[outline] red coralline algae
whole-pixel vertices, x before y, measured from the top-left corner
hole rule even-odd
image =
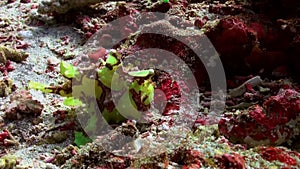
[[[166,100],[167,103],[164,110],[162,114],[165,115],[170,115],[171,110],[179,110],[180,107],[179,106],[180,103],[179,103],[181,95],[180,93],[180,89],[177,83],[178,82],[172,81],[173,80],[169,78],[167,79],[166,79],[161,82],[159,82],[159,86],[155,89],[158,89],[162,91],[164,93]]]
[[[107,34],[111,34],[113,31],[114,35],[118,35],[120,33],[125,37],[136,30],[137,29],[137,25],[132,21],[135,19],[130,20],[122,19],[116,20],[121,17],[128,16],[129,19],[131,14],[132,15],[138,12],[134,3],[118,3],[116,7],[112,8],[112,10],[108,11],[107,12],[106,10],[104,14],[95,14],[98,15],[98,20],[90,18],[95,18],[95,15],[92,16],[88,15],[84,15],[76,13],[77,17],[76,21],[77,25],[81,30],[84,34],[87,39],[89,38],[101,28],[103,28],[100,30],[104,32],[107,31]],[[116,26],[116,25],[112,27],[109,26],[108,30],[104,30],[107,28],[104,23],[108,23],[113,21],[118,21],[120,25]]]
[[[217,165],[222,169],[229,169],[227,168],[236,169],[246,169],[245,161],[243,157],[241,155],[234,153],[230,154],[224,154],[221,156],[217,156],[216,159],[217,159],[219,164]]]
[[[131,47],[132,53],[137,50],[145,49],[150,48],[158,48],[164,50],[170,51],[184,61],[190,68],[192,70],[198,84],[202,84],[205,79],[207,78],[207,74],[202,62],[197,57],[193,51],[183,43],[173,38],[168,37],[163,35],[152,34],[148,34],[144,33],[137,36],[135,44]],[[186,41],[197,42],[201,42],[203,36],[199,35],[195,35],[193,38],[189,37],[182,37],[180,38],[185,38]],[[169,29],[171,30],[165,30],[169,32],[172,32],[170,31],[177,32],[181,30],[179,29],[174,29],[173,27]],[[159,23],[157,29],[159,29],[159,26],[170,26],[169,24],[165,23]],[[178,35],[173,35],[176,36]]]
[[[100,29],[100,25],[96,22],[91,20],[92,19],[88,16],[79,16],[76,20],[76,22],[87,37],[88,38],[89,38],[96,32]]]
[[[255,70],[263,69],[268,72],[271,72],[278,67],[284,65],[286,65],[288,61],[288,57],[287,56],[284,52],[280,51],[267,51],[262,49],[256,45],[256,46],[253,47],[251,52],[245,59],[246,64],[251,68]]]
[[[300,113],[300,96],[298,92],[292,89],[284,89],[279,92],[278,95],[271,97],[264,102],[263,106],[257,105],[250,107],[248,110],[244,111],[238,115],[226,115],[220,120],[219,124],[219,128],[220,132],[234,142],[246,143],[251,146],[258,145],[279,145],[287,141],[294,136],[300,134],[293,130],[295,123],[299,123],[297,119]]]
[[[257,40],[260,41],[264,40],[266,36],[266,32],[264,26],[262,24],[255,22],[249,24],[250,29],[252,29],[254,33],[255,35],[256,33]]]
[[[196,27],[201,29],[205,24],[208,20],[208,19],[206,16],[202,18],[196,18],[194,22],[194,26],[196,26]]]
[[[0,133],[0,142],[4,144],[4,141],[9,135],[7,131],[4,131]]]
[[[294,36],[297,35],[296,31],[294,30],[295,28],[291,25],[286,22],[288,22],[290,21],[278,20],[277,19],[277,23],[274,25],[272,26],[275,28],[271,29],[272,28],[267,29],[266,34],[264,41],[262,41],[262,45],[268,50],[273,51],[283,51],[289,47],[291,42],[292,42]]]
[[[174,154],[172,154],[171,159],[173,161],[180,164],[184,164],[182,168],[189,169],[195,168],[199,168],[205,163],[204,156],[203,152],[202,152],[198,150],[191,149],[187,149],[179,148],[180,149],[176,150]]]
[[[13,71],[15,68],[11,65],[11,61],[8,60],[4,66],[1,66],[0,64],[0,70],[6,77],[8,74],[8,72]]]
[[[38,4],[32,4],[31,7],[31,9],[37,9],[38,8]]]
[[[240,19],[236,17],[227,17],[222,19],[221,19],[215,28],[208,31],[206,34],[213,44],[216,49],[219,53],[222,61],[225,66],[225,69],[230,67],[234,69],[238,67],[241,71],[241,65],[245,65],[244,58],[250,54],[255,43],[256,39],[255,35],[252,29],[248,28],[244,22]]]
[[[182,166],[182,169],[196,169],[201,167],[201,165],[195,164],[188,164],[190,165],[186,165]]]
[[[260,21],[247,24],[256,36],[257,43],[252,50],[251,54],[246,58],[246,62],[249,67],[257,71],[263,69],[265,73],[278,77],[286,76],[295,73],[292,73],[296,70],[292,68],[299,63],[299,59],[294,59],[299,57],[299,49],[297,52],[297,43],[294,43],[297,38],[300,32],[299,27],[299,19],[290,19],[285,20],[281,19],[278,19],[274,22]],[[282,68],[286,67],[289,69],[283,70]]]
[[[259,150],[259,152],[264,159],[271,162],[276,160],[286,164],[289,165],[293,166],[297,165],[297,162],[295,158],[291,156],[295,156],[295,155],[299,157],[300,155],[299,153],[292,151],[288,152],[288,151],[282,148],[274,147],[276,148],[270,147],[261,147]]]
[[[296,26],[297,21],[291,20],[280,20],[272,24],[260,21],[254,22],[249,19],[241,19],[235,16],[231,16],[220,19],[219,23],[212,29],[208,30],[206,34],[212,42],[219,53],[226,71],[231,72],[237,71],[241,72],[248,71],[246,72],[252,71],[257,72],[263,69],[263,73],[276,76],[287,75],[289,71],[280,71],[280,68],[289,64],[295,65],[297,62],[290,61],[290,55],[294,55],[293,39],[295,39],[297,30]],[[201,26],[201,22],[197,21],[196,23]]]
[[[68,112],[69,111],[63,110],[58,110],[54,112],[53,113],[53,117],[56,117],[55,122],[56,123],[61,122],[59,121],[64,121],[66,116],[67,116]]]
[[[209,123],[209,119],[206,115],[205,117],[201,116],[199,118],[198,116],[196,120],[195,121],[195,126],[202,125],[208,125]]]
[[[281,90],[277,96],[270,97],[263,105],[267,111],[268,118],[269,118],[272,125],[274,126],[280,124],[284,124],[291,120],[296,119],[300,112],[300,95],[297,91],[290,89],[286,89],[288,90]]]
[[[69,122],[67,123],[66,123],[58,129],[61,131],[72,130],[74,130],[75,126],[76,128],[76,123],[74,122]]]
[[[252,47],[254,36],[253,34],[243,21],[237,18],[233,17],[226,17],[228,18],[221,19],[217,26],[216,27],[216,31],[218,32],[211,32],[213,33],[208,32],[208,36],[211,40],[215,46],[217,50],[221,55],[227,55],[225,56],[232,55],[232,54],[236,57],[240,57],[244,56],[249,53]]]
[[[190,150],[186,152],[185,155],[185,160],[184,158],[185,163],[190,165],[191,164],[195,164],[200,167],[201,165],[204,161],[204,154],[201,152],[197,150]]]

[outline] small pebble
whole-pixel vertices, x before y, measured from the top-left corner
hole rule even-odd
[[[18,36],[19,36],[23,38],[29,38],[27,39],[33,38],[33,34],[32,31],[28,30],[22,30],[24,31],[20,31],[18,32]]]
[[[54,57],[50,57],[52,58],[48,58],[47,61],[48,65],[52,65],[56,66],[57,65],[60,63],[60,60]]]

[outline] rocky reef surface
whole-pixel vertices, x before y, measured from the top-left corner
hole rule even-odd
[[[82,0],[5,0],[0,2],[0,169],[13,168],[188,168],[232,168],[236,169],[257,168],[300,168],[299,136],[300,128],[300,95],[299,91],[300,75],[300,37],[299,0],[280,1],[260,0],[256,1],[244,0],[162,0],[122,1]],[[223,82],[228,86],[224,91],[213,91],[213,85],[208,68],[217,66],[219,57],[226,77]],[[169,58],[170,52],[179,59]]]

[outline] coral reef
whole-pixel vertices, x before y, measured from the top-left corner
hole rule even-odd
[[[227,72],[231,73],[235,70],[243,71],[247,67],[244,60],[251,52],[256,40],[255,35],[251,29],[246,25],[244,21],[234,16],[229,16],[231,17],[222,18],[214,28],[207,31],[206,34],[212,42],[219,53],[222,61]]]
[[[220,120],[219,125],[220,132],[234,142],[245,143],[250,146],[265,145],[279,145],[286,142],[295,136],[299,135],[299,131],[297,129],[299,125],[300,100],[299,93],[292,89],[282,89],[276,96],[272,96],[263,103],[263,106],[255,105],[251,107],[244,111],[240,112],[236,114],[228,114]]]
[[[256,150],[261,154],[262,158],[266,159],[266,160],[271,162],[274,161],[279,161],[287,165],[294,166],[298,165],[297,164],[297,160],[294,156],[298,157],[298,158],[300,157],[300,153],[287,150],[286,148],[280,147],[274,147],[276,148],[270,147],[261,147]]]
[[[185,143],[194,147],[188,147],[180,146],[166,154],[164,153],[158,155],[154,157],[131,158],[115,155],[105,151],[101,145],[97,142],[89,143],[85,146],[77,151],[77,152],[72,158],[68,153],[65,157],[69,158],[63,166],[67,168],[77,168],[80,164],[87,167],[109,168],[111,165],[115,168],[164,168],[168,167],[179,168],[231,168],[239,169],[252,168],[265,168],[278,167],[295,168],[300,166],[296,161],[300,159],[300,153],[281,147],[257,147],[253,149],[246,149],[244,145],[233,144],[223,137],[218,136],[218,132],[217,125],[213,125],[211,126],[199,126],[194,133],[191,133]],[[102,158],[100,160],[100,154]]]
[[[252,72],[256,73],[260,71],[261,75],[274,76],[294,75],[296,65],[294,64],[299,62],[294,55],[297,54],[297,37],[300,31],[298,19],[294,18],[287,19],[277,18],[276,21],[272,21],[263,17],[258,17],[254,15],[240,16],[242,15],[231,15],[220,19],[216,24],[211,27],[207,25],[204,27],[207,29],[205,33],[210,39],[219,53],[226,71],[228,75],[232,75],[235,71],[239,71],[240,74]],[[196,20],[196,25],[200,23]],[[291,67],[295,68],[292,70],[289,68]]]
[[[153,100],[157,103],[154,105],[158,105],[164,103],[166,103],[167,104],[163,104],[164,108],[162,115],[170,115],[172,112],[172,110],[179,110],[181,95],[180,89],[176,81],[172,81],[171,77],[168,77],[168,75],[162,75],[158,77],[157,81],[157,85],[156,89],[160,90],[164,93],[165,97],[159,99],[159,95],[156,95],[155,100]]]
[[[20,168],[209,168],[300,168],[299,139],[300,97],[299,93],[300,71],[300,37],[299,2],[295,0],[281,1],[259,0],[255,1],[243,0],[149,0],[133,1],[81,0],[7,0],[0,3],[0,77],[0,168],[19,168],[18,163],[22,163]],[[214,66],[216,59],[219,55],[226,70],[228,91],[217,93],[220,98],[226,95],[227,102],[212,98],[215,92],[211,90],[205,66]],[[178,60],[169,58],[158,50],[147,49],[158,49],[177,56]],[[221,106],[225,103],[218,117],[210,108]],[[147,12],[161,12],[166,14],[164,20]],[[208,61],[203,63],[197,56],[198,52]],[[213,44],[202,43],[208,37]],[[190,71],[192,72],[186,79],[180,78]],[[18,92],[10,79],[21,89]],[[146,19],[141,19],[143,13],[148,13]],[[182,123],[193,122],[187,127]],[[119,19],[127,15],[125,20]],[[185,66],[177,60],[183,61]],[[195,95],[195,99],[189,99]]]
[[[196,30],[190,30],[182,29],[171,24],[172,22],[172,18],[170,18],[170,22],[168,21],[161,21],[153,22],[149,24],[145,25],[141,31],[144,32],[148,32],[152,30],[165,30],[161,34],[147,33],[137,33],[130,37],[125,43],[121,45],[122,50],[122,54],[129,55],[134,53],[139,50],[150,48],[157,48],[169,51],[173,53],[181,59],[187,64],[194,74],[197,81],[199,85],[203,83],[207,76],[204,66],[202,62],[196,55],[193,50],[194,49],[189,49],[185,43],[187,43],[189,46],[200,47],[196,49],[201,52],[202,43],[206,44],[206,40],[204,35],[202,31]],[[153,50],[153,56],[157,55]],[[194,25],[191,22],[190,25]],[[164,60],[162,58],[158,60]],[[171,66],[169,69],[172,70]],[[169,36],[162,35],[164,34]],[[193,37],[191,40],[191,36]],[[161,43],[166,42],[168,43]],[[171,72],[176,73],[177,72]]]
[[[241,155],[234,153],[230,154],[224,154],[221,156],[215,158],[217,159],[220,166],[220,168],[225,169],[229,168],[242,169],[246,169],[246,167],[244,157],[241,156]]]

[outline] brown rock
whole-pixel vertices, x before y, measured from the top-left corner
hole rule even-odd
[[[13,94],[10,98],[10,102],[7,106],[7,108],[5,111],[5,118],[9,119],[14,120],[21,118],[24,114],[25,115],[36,117],[40,115],[43,109],[43,105],[38,101],[37,100],[33,100],[31,95],[29,91],[23,90],[22,90]]]

